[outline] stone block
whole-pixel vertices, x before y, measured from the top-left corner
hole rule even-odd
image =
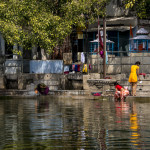
[[[21,67],[5,67],[5,74],[14,74],[21,73]]]
[[[55,77],[51,74],[44,74],[43,76],[43,80],[50,80]],[[55,78],[57,76],[56,74]]]
[[[83,89],[85,90],[89,90],[90,88],[88,83],[87,82],[87,81],[90,77],[90,75],[83,75]]]
[[[34,90],[36,86],[36,85],[32,83],[28,85],[26,85],[26,90],[30,91],[34,91]]]
[[[0,89],[6,89],[6,83],[5,76],[0,76]]]
[[[150,74],[146,74],[145,79],[150,80]]]
[[[24,87],[25,83],[25,82],[23,78],[18,78],[18,88],[19,90],[23,90],[25,86]]]
[[[150,85],[146,85],[138,84],[137,86],[137,90],[146,91],[148,91],[148,89],[150,93],[150,86]]]
[[[107,74],[117,74],[121,73],[121,66],[119,65],[108,65],[107,68]]]
[[[59,89],[58,86],[48,86],[50,90],[58,90]]]
[[[98,73],[91,73],[90,75],[90,79],[100,79],[100,74]]]
[[[117,80],[121,80],[126,79],[126,74],[116,74],[115,80],[116,79]]]
[[[63,58],[64,64],[68,65],[66,64],[72,64],[72,53],[63,53]]]
[[[92,79],[100,79],[100,74],[96,73],[98,74],[83,75],[83,89],[85,90],[94,91],[98,91],[103,87],[99,84],[99,88],[97,88],[98,86],[89,84],[87,81],[87,80]]]
[[[131,65],[131,57],[122,57],[121,60],[122,58],[121,62],[122,64],[126,64]]]
[[[103,85],[102,91],[103,95],[105,95],[108,89],[109,91],[110,89],[110,85]]]
[[[46,80],[41,80],[40,83],[43,83],[48,86],[53,85],[54,86],[58,86],[59,85],[59,81],[52,80],[48,81],[47,80],[45,81]]]
[[[17,80],[18,79],[18,75],[16,74],[6,74],[6,79],[15,80]]]
[[[83,81],[81,80],[72,80],[72,85],[74,90],[82,90],[83,88]]]

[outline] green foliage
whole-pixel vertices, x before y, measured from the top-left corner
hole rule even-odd
[[[22,56],[22,52],[18,50],[14,49],[13,52],[13,54],[16,54]]]
[[[72,32],[74,26],[85,28],[86,23],[86,19],[88,19],[88,22],[92,23],[98,15],[105,16],[105,5],[110,0],[6,0],[0,0],[0,29],[5,38],[10,45],[16,43],[26,48],[30,45],[38,44],[42,48],[44,48],[47,52],[51,52],[55,46],[62,43],[67,36]],[[88,18],[85,17],[87,14]]]
[[[149,9],[150,5],[150,0],[125,0],[123,1],[125,5],[126,10],[127,9],[131,9],[136,11],[137,17],[141,18],[145,18],[149,17],[150,13]]]

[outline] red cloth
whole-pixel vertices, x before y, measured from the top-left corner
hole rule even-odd
[[[116,85],[115,87],[118,91],[122,91],[121,90],[123,87],[119,85]]]
[[[146,76],[146,73],[142,73],[138,74],[141,75]]]
[[[78,64],[77,67],[77,71],[80,72],[80,64]]]
[[[65,71],[64,74],[69,74],[69,71]]]
[[[96,96],[101,96],[101,94],[99,93],[96,93],[92,95]]]

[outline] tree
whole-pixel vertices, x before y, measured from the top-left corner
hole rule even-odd
[[[123,1],[126,9],[128,9],[135,10],[137,15],[137,17],[141,18],[145,18],[149,17],[150,13],[150,9],[149,11],[150,5],[150,0],[125,0]]]
[[[10,44],[14,44],[16,43],[26,48],[32,45],[37,44],[42,48],[44,48],[49,54],[53,50],[55,46],[62,43],[65,38],[72,32],[74,26],[78,26],[84,28],[86,23],[84,15],[88,13],[88,19],[91,24],[98,15],[104,15],[105,10],[104,9],[105,4],[110,0],[6,0],[0,0],[0,30],[4,37],[6,41]]]

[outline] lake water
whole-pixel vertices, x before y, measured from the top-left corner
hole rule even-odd
[[[117,150],[123,149],[144,150],[150,150],[150,102],[148,99],[142,100],[143,99],[135,100],[127,100],[124,102],[116,102],[111,98],[107,99],[95,100],[73,100],[69,98],[65,97],[61,98],[43,97],[39,97],[36,99],[10,99],[0,100],[0,150],[52,150],[50,149],[58,150]]]

